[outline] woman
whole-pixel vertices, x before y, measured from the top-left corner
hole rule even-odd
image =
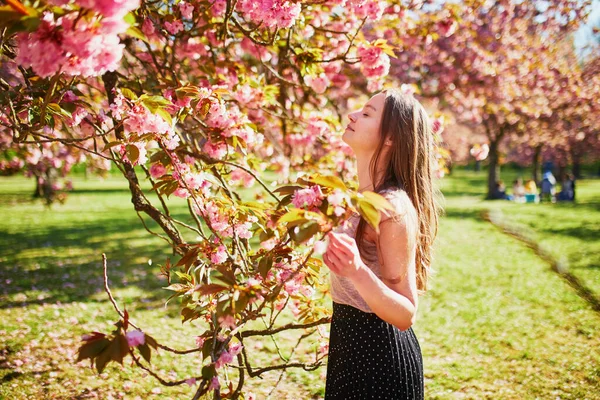
[[[367,190],[378,192],[391,202],[395,210],[382,216],[378,234],[356,213],[342,230],[328,235],[329,245],[322,258],[330,270],[333,307],[329,344],[325,399],[424,399],[424,387],[422,357],[419,345],[411,326],[415,321],[418,304],[418,295],[426,290],[431,258],[431,248],[437,232],[439,210],[434,199],[434,190],[432,182],[434,157],[432,128],[424,108],[413,96],[404,94],[397,90],[387,90],[374,95],[360,110],[349,115],[350,121],[342,138],[355,152],[360,192]]]

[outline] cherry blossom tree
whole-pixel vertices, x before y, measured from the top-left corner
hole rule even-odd
[[[147,0],[51,0],[39,3],[11,0],[1,7],[2,89],[0,145],[3,171],[31,170],[43,186],[53,187],[54,177],[67,174],[73,164],[84,161],[98,170],[116,167],[128,182],[132,204],[148,232],[167,241],[177,258],[160,265],[172,296],[180,301],[182,322],[197,321],[204,327],[193,348],[181,350],[159,342],[145,332],[141,322],[121,309],[109,290],[106,258],[104,262],[105,290],[120,317],[111,333],[92,332],[84,337],[77,361],[89,359],[100,373],[112,361],[122,363],[125,356],[165,385],[195,384],[194,400],[211,391],[215,398],[244,398],[244,376],[259,377],[268,371],[292,368],[316,369],[326,355],[326,338],[319,326],[330,321],[330,311],[322,305],[322,263],[317,254],[324,249],[320,238],[356,210],[377,230],[381,210],[391,207],[383,197],[371,192],[357,193],[350,148],[341,141],[341,128],[353,100],[396,83],[386,80],[395,50],[381,34],[380,27],[396,23],[397,15],[421,6],[421,2],[383,2],[375,0],[290,1],[282,0],[151,1]],[[314,363],[291,362],[256,368],[243,340],[301,329],[309,330],[302,338],[318,335]],[[198,375],[169,381],[152,370],[151,355],[158,349],[178,354],[199,353],[205,362]],[[186,199],[190,218],[177,219],[170,210],[172,197]],[[293,323],[277,327],[278,317],[288,307],[298,320]],[[250,330],[245,326],[264,316],[269,320],[264,330]],[[235,385],[224,371],[233,363],[239,378]],[[153,197],[141,190],[141,180],[151,182]],[[144,222],[144,215],[158,223],[158,230],[151,230]],[[242,188],[253,188],[253,200],[239,195]],[[405,86],[407,95],[412,95],[412,86]],[[272,185],[267,176],[276,176]]]
[[[571,79],[554,66],[560,52],[556,44],[585,18],[590,6],[590,1],[526,1],[497,0],[493,1],[470,0],[459,3],[440,3],[436,6],[421,8],[386,31],[384,36],[389,42],[401,43],[401,51],[397,62],[392,63],[391,74],[409,82],[417,83],[422,95],[442,98],[441,104],[451,110],[459,122],[468,125],[474,132],[486,134],[489,147],[488,198],[492,194],[499,172],[500,145],[529,131],[531,124],[550,118],[572,99],[565,88],[556,84]],[[423,25],[429,26],[427,35],[415,35],[414,32],[424,30]]]

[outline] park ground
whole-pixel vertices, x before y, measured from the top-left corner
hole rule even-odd
[[[459,169],[440,182],[446,201],[436,248],[431,290],[421,299],[418,319],[414,327],[425,358],[426,399],[600,399],[600,312],[593,304],[600,296],[600,179],[585,179],[577,182],[577,204],[516,204],[506,201],[484,201],[485,173]],[[75,189],[65,204],[46,209],[40,202],[31,202],[32,181],[21,177],[0,178],[0,394],[0,399],[191,399],[192,387],[166,388],[126,361],[123,366],[111,363],[101,376],[86,363],[73,363],[82,334],[95,330],[107,332],[118,318],[103,290],[101,252],[107,254],[111,286],[116,299],[149,334],[178,348],[190,348],[199,329],[194,323],[181,326],[176,302],[163,306],[168,295],[164,280],[158,276],[159,267],[171,254],[165,243],[145,231],[131,205],[125,182],[115,176],[104,181],[75,177]],[[269,399],[322,399],[325,387],[325,366],[313,372],[288,370]],[[153,358],[153,368],[165,378],[178,378],[196,374],[201,361],[192,355],[177,359],[164,352]],[[271,340],[246,343],[256,366],[263,367],[277,360],[278,351]],[[264,400],[281,375],[273,371],[262,378],[248,380],[245,387]],[[293,357],[308,362],[314,358],[315,342],[308,341]],[[278,338],[282,355],[288,355],[296,340],[292,333]],[[517,238],[487,220],[486,214],[521,234]],[[501,178],[510,183],[520,171],[506,169]],[[186,210],[182,202],[174,208],[174,215],[184,218]],[[562,274],[552,269],[553,259],[560,262]],[[568,277],[575,277],[577,285],[569,282]],[[293,319],[288,313],[282,322]]]

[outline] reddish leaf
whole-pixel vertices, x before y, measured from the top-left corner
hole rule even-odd
[[[199,291],[202,295],[208,295],[218,293],[220,292],[228,289],[228,287],[216,284],[205,284],[207,285],[203,285],[200,287],[195,289],[195,291]]]
[[[150,348],[146,342],[145,344],[137,346],[143,358],[149,363],[151,362],[151,352]]]

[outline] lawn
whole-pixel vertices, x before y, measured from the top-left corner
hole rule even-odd
[[[518,205],[507,202],[482,201],[486,173],[457,170],[441,183],[446,197],[446,214],[441,221],[431,291],[421,300],[418,320],[414,328],[424,351],[427,399],[599,399],[600,375],[600,315],[527,246],[480,218],[482,209],[499,208],[508,222],[518,225],[546,247],[568,260],[569,269],[590,287],[598,291],[598,241],[600,181],[578,181],[578,205]],[[190,348],[200,329],[195,323],[181,325],[175,301],[165,307],[164,279],[158,277],[159,267],[172,253],[162,240],[147,233],[133,210],[125,183],[115,177],[104,180],[76,178],[75,189],[65,205],[57,205],[48,211],[41,203],[29,201],[32,182],[19,177],[0,178],[0,313],[0,398],[15,399],[127,398],[136,399],[192,398],[192,387],[165,388],[136,368],[111,364],[100,377],[86,364],[73,362],[81,334],[94,330],[106,331],[118,319],[102,288],[101,252],[107,253],[113,295],[148,333],[179,348]],[[324,396],[324,367],[314,372],[290,370],[270,398],[287,399],[316,399]],[[164,377],[184,377],[196,373],[201,361],[195,356],[173,358],[164,352],[152,360],[154,368]],[[257,366],[265,366],[276,360],[277,350],[271,341],[247,343]],[[264,400],[280,374],[272,371],[262,379],[246,380],[246,387]],[[312,360],[315,342],[310,340],[295,353],[303,362]],[[298,335],[288,334],[279,338],[282,353],[288,355]],[[184,219],[187,210],[183,202],[175,202],[172,213]],[[502,178],[511,183],[511,171]],[[281,322],[293,320],[289,312]]]

